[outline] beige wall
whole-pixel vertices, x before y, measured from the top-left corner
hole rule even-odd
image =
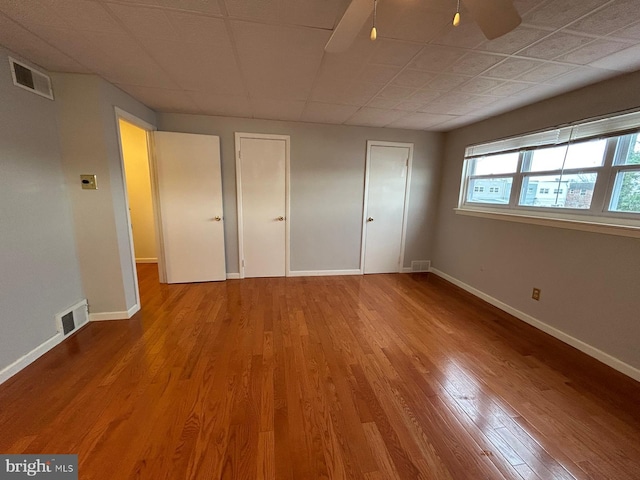
[[[634,368],[640,374],[640,294],[640,239],[456,215],[453,210],[457,206],[464,152],[467,145],[537,130],[640,106],[640,72],[613,79],[450,132],[446,138],[436,229],[434,267],[468,285],[584,343],[595,353],[599,351]],[[539,303],[530,299],[533,286],[543,289]]]
[[[136,261],[157,261],[154,215],[153,211],[149,163],[146,131],[124,120],[120,120],[119,124],[126,178],[129,205],[134,242]]]

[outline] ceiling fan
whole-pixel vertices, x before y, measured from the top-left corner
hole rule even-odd
[[[470,15],[478,25],[488,40],[493,40],[513,30],[521,23],[521,19],[511,0],[462,0],[469,11]],[[364,24],[374,10],[377,0],[352,0],[333,32],[325,47],[325,52],[336,53],[347,50],[353,42]],[[459,21],[459,1],[458,8],[454,22],[455,26]],[[374,28],[372,32],[372,39],[375,39],[375,12],[374,14]]]

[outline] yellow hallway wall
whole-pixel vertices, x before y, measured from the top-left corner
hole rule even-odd
[[[120,119],[120,128],[126,179],[134,242],[136,261],[157,261],[157,252],[152,201],[146,132],[141,128]]]

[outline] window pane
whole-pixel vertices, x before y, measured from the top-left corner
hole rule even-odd
[[[467,202],[474,203],[503,204],[508,204],[509,202],[513,180],[510,176],[505,178],[477,179],[471,179],[469,183],[469,188],[467,194]]]
[[[601,139],[554,147],[537,149],[533,151],[529,167],[526,171],[535,172],[566,169],[598,167],[603,165],[605,151],[607,140]]]
[[[640,164],[640,135],[636,133],[634,134],[626,135],[619,137],[618,145],[615,158],[615,165],[627,165]]]
[[[597,176],[594,172],[585,174],[532,176],[524,176],[519,205],[524,206],[558,208],[589,209],[590,207]]]
[[[640,213],[640,170],[636,171],[619,172],[616,179],[610,207],[611,211]]]
[[[513,153],[501,154],[482,157],[473,160],[472,169],[472,175],[486,175],[512,173],[516,172],[519,155],[518,151]]]

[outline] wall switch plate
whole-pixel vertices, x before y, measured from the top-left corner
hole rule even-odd
[[[538,288],[533,288],[532,297],[532,299],[538,301],[540,300],[541,290]]]
[[[97,177],[94,173],[93,175],[87,174],[83,174],[85,175],[80,175],[82,189],[97,189]]]

